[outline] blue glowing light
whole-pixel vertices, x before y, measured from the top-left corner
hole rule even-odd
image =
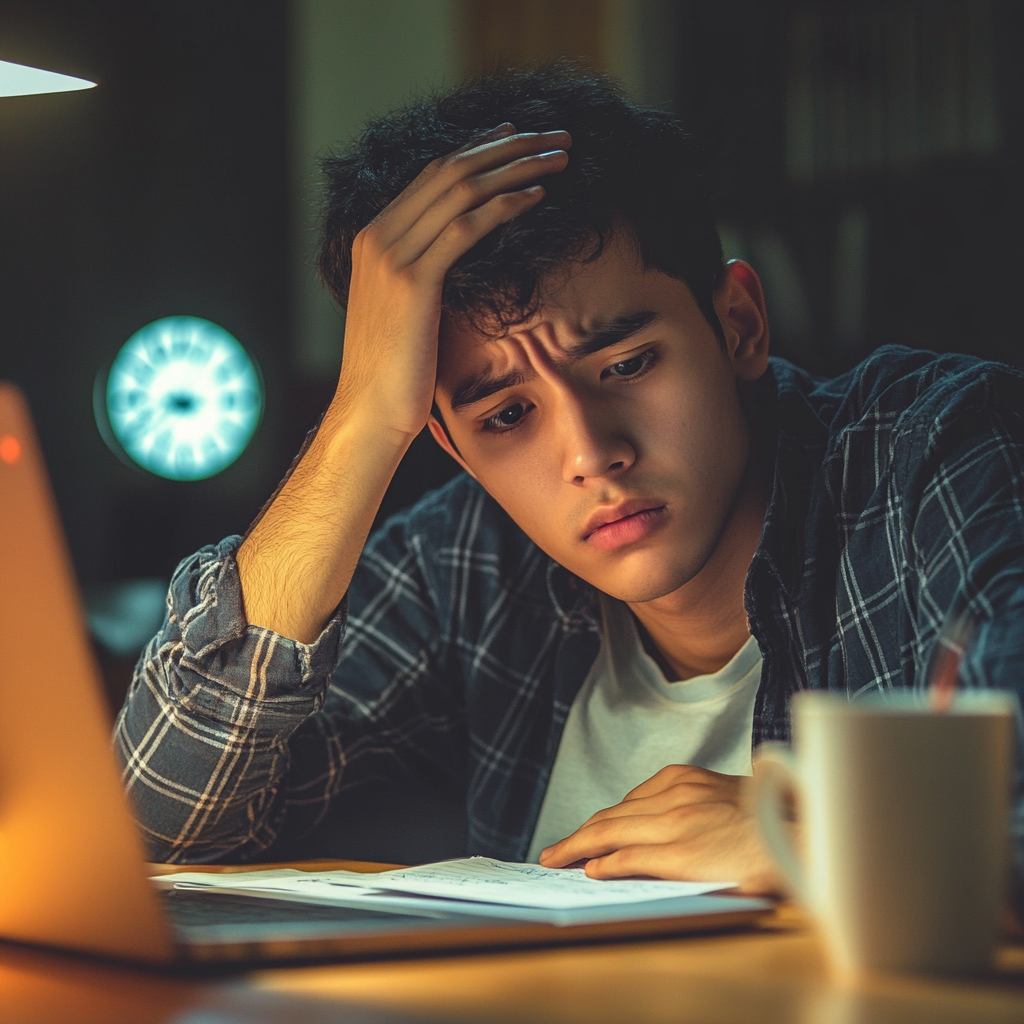
[[[159,476],[175,480],[196,480],[214,476],[236,460],[246,447],[260,421],[263,405],[263,393],[259,371],[241,344],[223,328],[207,320],[187,315],[155,320],[132,335],[118,353],[108,374],[106,388],[106,411],[112,433],[127,455],[137,464]]]

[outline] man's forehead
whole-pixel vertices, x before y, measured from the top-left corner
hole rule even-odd
[[[440,336],[442,343],[450,342],[460,346],[467,346],[492,350],[526,335],[549,334],[556,339],[564,338],[568,340],[585,337],[617,318],[614,313],[591,309],[566,308],[546,303],[527,319],[507,326],[488,326],[486,322],[478,323],[469,320],[446,318],[442,321]]]
[[[441,341],[450,339],[461,345],[489,346],[540,331],[549,331],[568,338],[582,338],[599,331],[623,316],[636,312],[643,301],[637,294],[650,279],[665,277],[660,271],[645,269],[634,244],[623,232],[616,232],[598,258],[590,262],[554,268],[539,284],[539,300],[536,310],[529,317],[504,327],[475,316],[445,315],[442,319]]]
[[[467,360],[481,364],[503,362],[520,350],[527,339],[540,341],[546,348],[560,350],[566,358],[576,359],[608,347],[641,332],[661,319],[659,311],[633,301],[603,310],[577,311],[554,308],[544,308],[527,320],[501,331],[489,331],[470,325],[442,327],[440,335],[441,351],[441,370],[448,363],[460,364]]]

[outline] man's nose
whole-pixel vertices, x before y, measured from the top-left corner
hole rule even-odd
[[[569,397],[559,410],[563,448],[563,478],[567,482],[578,486],[596,478],[615,478],[629,469],[636,460],[637,454],[633,445],[622,431],[609,410],[600,403],[589,404]]]

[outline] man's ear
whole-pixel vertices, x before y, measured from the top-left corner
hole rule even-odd
[[[466,463],[452,442],[447,432],[433,413],[428,420],[428,427],[434,439],[444,451],[448,453],[471,477],[477,479],[475,474]]]
[[[725,336],[727,354],[739,379],[751,381],[760,377],[767,370],[769,347],[769,326],[761,284],[757,275],[750,265],[738,260],[730,260],[724,268],[713,296],[714,305]]]

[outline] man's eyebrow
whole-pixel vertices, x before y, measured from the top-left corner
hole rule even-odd
[[[619,316],[595,325],[584,340],[570,347],[567,352],[570,361],[574,361],[626,340],[650,326],[660,319],[660,314],[653,311],[641,311],[636,313]],[[500,376],[489,376],[485,373],[474,376],[464,381],[455,388],[450,399],[451,408],[455,412],[486,399],[499,392],[520,385],[528,379],[522,371],[514,370]]]
[[[640,312],[619,316],[598,324],[589,332],[584,340],[568,348],[568,354],[571,359],[580,359],[628,339],[644,330],[660,319],[660,314],[653,311],[640,311]]]
[[[500,376],[489,376],[485,374],[479,374],[464,381],[454,389],[450,402],[453,412],[481,401],[503,390],[517,386],[526,381],[526,375],[520,371],[514,370]]]

